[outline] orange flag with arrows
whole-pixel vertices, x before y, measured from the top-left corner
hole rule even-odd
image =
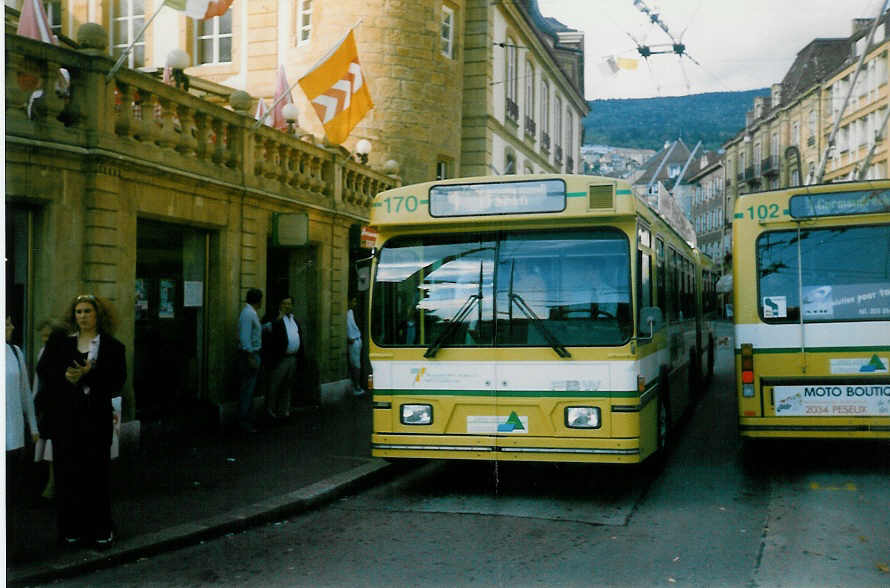
[[[359,62],[353,29],[346,36],[304,76],[299,79],[299,83],[322,123],[329,141],[334,144],[342,144],[347,138],[352,130],[373,106],[369,90]]]

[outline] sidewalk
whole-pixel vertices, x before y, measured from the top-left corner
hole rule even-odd
[[[6,514],[7,524],[14,533],[14,541],[7,545],[7,584],[35,584],[128,561],[295,514],[379,479],[387,469],[386,462],[370,458],[371,409],[370,394],[360,397],[349,397],[315,408],[298,409],[287,423],[268,426],[253,434],[230,431],[173,436],[146,428],[142,431],[143,448],[138,454],[125,456],[112,463],[113,514],[117,527],[115,547],[103,553],[89,547],[69,549],[56,544],[55,511],[49,502],[38,497]]]

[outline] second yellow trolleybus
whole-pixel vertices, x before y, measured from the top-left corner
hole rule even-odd
[[[733,266],[736,361],[739,431],[743,438],[773,437],[890,438],[890,181],[817,185],[743,195],[736,201],[733,226]]]

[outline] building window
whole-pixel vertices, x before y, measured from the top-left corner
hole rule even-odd
[[[518,119],[518,76],[517,67],[518,49],[514,40],[508,37],[505,44],[506,60],[506,70],[505,74],[506,92],[506,114],[508,119],[515,121]]]
[[[48,19],[52,34],[58,36],[62,34],[62,1],[50,1],[44,3]]]
[[[670,178],[676,178],[680,173],[682,167],[678,164],[673,163],[668,165],[668,174]]]
[[[562,146],[562,101],[561,97],[557,96],[555,97],[554,118],[554,125],[553,130],[554,138],[554,144],[557,148]]]
[[[566,139],[565,144],[567,156],[571,154],[573,149],[574,133],[574,126],[573,115],[571,111],[567,107],[566,112]]]
[[[439,160],[436,164],[436,180],[442,180],[450,178],[449,171],[449,165],[448,161],[444,160]]]
[[[225,14],[206,20],[199,20],[195,21],[196,32],[195,37],[196,48],[195,53],[198,64],[230,63],[232,59],[232,11],[228,10]]]
[[[757,142],[754,146],[753,156],[754,176],[760,176],[761,172],[762,150],[761,143]]]
[[[549,152],[550,146],[550,138],[549,134],[550,130],[550,119],[549,115],[550,111],[549,107],[550,89],[549,84],[546,80],[542,80],[541,87],[541,98],[540,102],[541,106],[540,112],[541,114],[540,118],[541,128],[542,149]]]
[[[533,175],[534,171],[532,167],[529,163],[525,163],[524,168],[524,174],[527,175]]]
[[[791,144],[796,146],[800,146],[800,122],[796,121],[792,123],[791,138]]]
[[[511,175],[516,174],[516,158],[515,154],[512,150],[508,150],[505,155],[504,175]]]
[[[112,57],[118,58],[127,48],[143,28],[144,24],[144,2],[140,0],[114,0],[111,5],[111,13],[110,17],[111,25],[111,40],[110,45]],[[135,43],[127,58],[126,65],[131,69],[144,66],[145,62],[145,47],[144,38]]]
[[[446,57],[452,59],[453,55],[454,23],[454,10],[447,6],[443,5],[441,16],[441,39],[440,46],[441,54]]]
[[[535,72],[534,67],[531,61],[526,61],[526,68],[525,93],[525,109],[526,117],[525,124],[526,134],[532,137],[535,136]]]
[[[302,46],[307,44],[311,41],[312,25],[312,0],[298,0],[297,21],[297,46]]]

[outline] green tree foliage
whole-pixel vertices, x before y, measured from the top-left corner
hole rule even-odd
[[[617,99],[587,101],[591,111],[582,121],[584,129],[583,143],[660,150],[665,141],[681,138],[690,148],[701,139],[704,149],[719,150],[725,142],[734,136],[745,126],[745,113],[752,109],[755,96],[769,96],[769,88],[736,92],[719,92],[673,97],[662,97],[642,99]]]

